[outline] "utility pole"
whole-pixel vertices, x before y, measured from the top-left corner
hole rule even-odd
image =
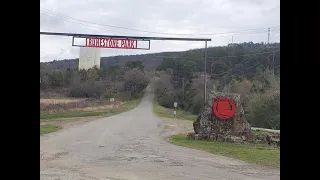
[[[206,93],[207,95],[206,91],[207,77],[206,69],[207,57],[207,41],[205,41],[205,50],[204,65],[204,107],[206,104]]]
[[[270,28],[268,28],[268,43],[269,45],[270,32]]]
[[[231,83],[233,79],[233,71],[232,67],[233,69],[231,60],[230,55],[230,51],[228,54],[228,57],[231,69],[231,80],[229,84],[228,92],[230,93],[231,91]]]
[[[117,73],[117,69],[115,69],[113,79],[113,84],[114,88],[113,86],[114,95],[116,92],[116,87]]]
[[[211,69],[210,77],[212,77],[213,68],[214,62],[212,61],[214,61],[212,58]],[[216,80],[214,80],[213,86],[213,90],[216,91]]]
[[[183,74],[182,79],[182,88],[183,100],[185,96],[185,74],[184,67],[182,67],[182,76]]]
[[[275,64],[274,59],[275,61],[275,52],[273,52],[273,68],[272,75],[275,76]]]

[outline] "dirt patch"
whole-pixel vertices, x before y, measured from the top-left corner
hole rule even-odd
[[[193,127],[193,122],[188,120],[184,120],[168,118],[162,118],[163,120],[164,127],[162,133],[162,135],[167,141],[169,137],[173,135],[194,132]]]
[[[40,121],[40,125],[53,125],[58,126],[63,128],[61,129],[65,129],[76,125],[80,125],[91,121],[96,120],[100,118],[102,118],[102,116],[97,116],[93,117],[85,117],[67,118],[59,118],[61,119],[48,120]]]

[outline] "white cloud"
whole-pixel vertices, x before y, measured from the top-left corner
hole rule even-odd
[[[186,35],[176,35],[149,33],[118,28],[114,28],[101,25],[109,25],[123,27],[145,31],[179,34],[197,34],[190,37],[212,38],[212,41],[208,43],[208,46],[226,45],[231,42],[232,38],[230,34],[212,35],[198,35],[201,34],[211,34],[225,32],[231,32],[248,29],[256,29],[265,28],[264,32],[260,31],[256,33],[245,33],[233,34],[233,40],[235,43],[247,41],[260,42],[267,41],[267,27],[280,26],[280,0],[274,0],[181,0],[164,0],[160,1],[142,0],[67,0],[41,0],[40,21],[40,31],[62,32],[96,34],[130,35],[147,36],[186,37]],[[54,59],[60,59],[77,58],[79,55],[79,48],[71,46],[72,37],[46,36],[41,35],[40,41],[41,45],[40,57],[40,61],[51,61]],[[151,51],[138,50],[103,49],[102,56],[148,53],[166,51],[174,51],[185,50],[204,47],[204,42],[184,42],[162,41],[151,41]],[[271,28],[270,39],[272,40],[279,41],[278,34],[275,34],[279,28]],[[69,18],[72,17],[83,21],[78,21]]]

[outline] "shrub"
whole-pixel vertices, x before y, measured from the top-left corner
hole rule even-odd
[[[114,98],[115,96],[115,94],[111,93],[105,93],[104,96],[105,100],[106,99]]]
[[[159,103],[159,105],[169,108],[173,108],[173,104],[175,100],[175,91],[172,83],[171,82],[171,77],[170,75],[165,73],[166,72],[161,72],[159,76],[160,77],[155,78],[154,84],[153,84],[155,91],[155,95]]]
[[[173,108],[174,102],[175,102],[174,100],[174,96],[173,98],[172,94],[168,93],[164,93],[159,97],[158,98],[159,105],[160,105],[167,108]]]
[[[90,81],[82,84],[72,85],[71,90],[70,88],[69,96],[74,97],[78,97],[95,98],[101,98],[105,90],[104,89],[104,85],[99,82],[94,81]]]
[[[280,129],[280,94],[278,93],[270,93],[266,94],[257,94],[250,96],[249,100],[248,101],[247,108],[246,117],[248,121],[252,126],[257,127],[273,129]]]

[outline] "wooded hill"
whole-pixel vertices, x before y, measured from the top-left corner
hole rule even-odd
[[[280,43],[270,44],[268,46],[262,43],[257,43],[247,42],[249,43],[233,44],[229,44],[228,46],[208,47],[207,72],[215,76],[220,76],[224,74],[235,76],[241,75],[244,76],[251,76],[255,73],[256,67],[263,69],[269,68],[273,69],[273,62],[275,66],[275,73],[279,75],[280,57]],[[178,52],[168,52],[156,53],[141,55],[114,56],[110,57],[101,57],[101,69],[116,66],[123,66],[128,62],[135,61],[139,61],[143,62],[144,68],[146,70],[153,70],[157,68],[162,63],[160,68],[165,70],[166,66],[170,67],[179,65],[172,60],[184,59],[187,60],[189,66],[193,67],[195,71],[203,72],[204,66],[204,48]],[[64,60],[56,60],[49,62],[40,62],[40,69],[57,69],[55,70],[77,69],[79,59],[66,59]],[[273,52],[275,52],[274,61],[273,61]],[[161,61],[166,61],[169,63],[163,63]],[[233,68],[232,72],[228,72]]]

